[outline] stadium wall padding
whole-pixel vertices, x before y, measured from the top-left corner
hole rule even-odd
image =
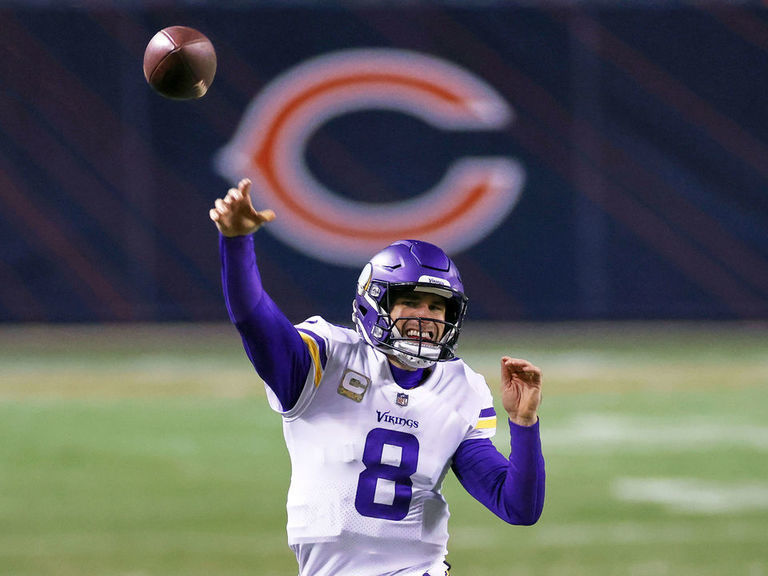
[[[468,158],[502,158],[518,166],[518,196],[497,221],[480,216],[466,229],[445,219],[470,301],[470,317],[477,320],[530,321],[597,319],[766,319],[768,309],[768,8],[760,4],[615,4],[607,3],[450,5],[431,3],[392,6],[344,3],[325,6],[201,2],[140,8],[2,5],[0,15],[0,322],[226,321],[220,283],[217,234],[207,210],[237,180],[214,160],[233,139],[253,101],[320,56],[365,50],[427,56],[468,73],[509,107],[509,119],[486,128],[436,125],[388,100],[388,92],[305,127],[303,149],[292,152],[328,197],[379,211],[385,228],[390,208],[436,211],[447,196],[424,196],[437,188],[450,165]],[[353,255],[341,262],[311,240],[290,241],[265,229],[256,235],[257,255],[268,291],[294,322],[317,312],[342,324],[349,321],[354,284],[365,260]],[[218,72],[209,94],[197,101],[169,101],[151,91],[142,74],[143,48],[157,29],[179,24],[200,28],[217,46]],[[338,227],[355,228],[355,218],[342,210]],[[308,201],[296,190],[305,209],[315,210],[324,197]]]

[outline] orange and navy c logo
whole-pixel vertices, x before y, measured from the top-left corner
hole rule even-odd
[[[299,250],[324,261],[356,267],[394,240],[412,238],[433,242],[451,255],[472,245],[498,227],[517,202],[526,176],[519,162],[507,157],[463,157],[447,167],[444,176],[433,188],[411,198],[389,203],[364,203],[345,198],[320,184],[308,170],[304,157],[306,145],[313,133],[328,120],[352,112],[372,109],[391,110],[409,114],[443,130],[499,130],[513,119],[512,109],[489,85],[460,67],[441,59],[414,52],[392,49],[354,49],[319,56],[292,68],[272,82],[252,101],[233,139],[216,157],[220,174],[234,181],[246,176],[254,180],[254,200],[258,208],[274,208],[279,218],[265,228]]]

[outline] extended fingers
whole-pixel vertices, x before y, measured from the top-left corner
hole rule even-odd
[[[229,189],[224,198],[219,198],[214,201],[215,210],[220,214],[224,214],[229,211],[236,208],[239,203],[243,201],[244,197],[242,189],[239,187],[234,187]]]
[[[237,236],[250,234],[254,232],[264,224],[275,219],[275,212],[268,209],[260,211],[254,209],[250,196],[251,180],[243,177],[235,186],[229,188],[225,196],[215,200],[213,208],[209,210],[209,216],[225,236]]]
[[[238,188],[232,188],[229,189],[225,197],[224,198],[224,202],[228,204],[232,204],[241,201],[244,197],[242,191]]]
[[[224,199],[219,198],[214,201],[215,210],[219,213],[223,215],[230,210],[229,205],[231,203],[226,203]]]
[[[228,205],[236,204],[243,201],[245,199],[249,199],[249,192],[251,184],[250,179],[244,178],[238,182],[237,186],[229,188],[227,193],[223,200],[224,203]]]
[[[513,358],[506,356],[501,359],[502,367],[510,376],[516,375],[521,377],[525,377],[527,380],[535,383],[539,383],[541,379],[541,369],[526,360],[522,359]]]
[[[510,368],[517,370],[522,369],[533,369],[538,370],[538,368],[528,361],[523,359],[513,358],[508,356],[504,356],[501,360],[503,365]]]

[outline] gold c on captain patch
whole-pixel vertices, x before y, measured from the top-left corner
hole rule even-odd
[[[370,385],[370,379],[367,377],[354,371],[348,369],[344,372],[342,380],[337,390],[338,393],[357,402],[361,402],[365,393]]]

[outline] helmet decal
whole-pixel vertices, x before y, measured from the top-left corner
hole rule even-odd
[[[358,279],[357,284],[357,291],[358,295],[362,295],[365,291],[369,289],[372,276],[373,267],[369,262],[363,269]]]

